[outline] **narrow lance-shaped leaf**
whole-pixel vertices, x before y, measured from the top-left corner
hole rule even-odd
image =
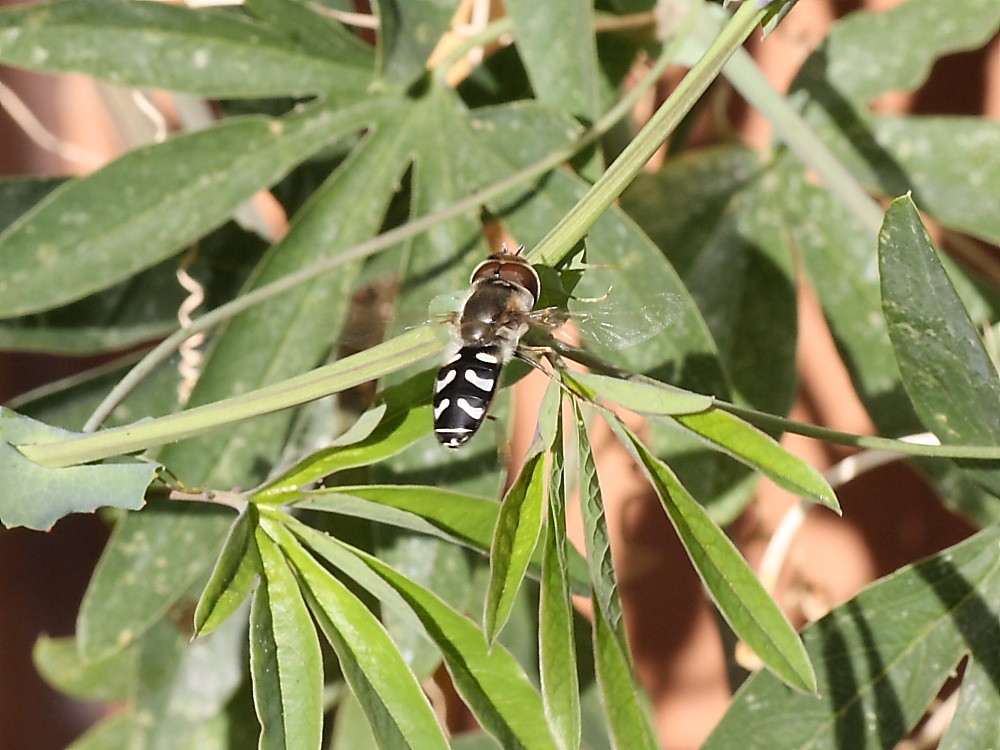
[[[332,445],[305,458],[277,477],[264,484],[255,495],[255,502],[271,504],[287,502],[286,494],[296,492],[298,488],[316,482],[329,475],[350,468],[372,464],[400,452],[428,433],[432,422],[430,401],[432,372],[427,371],[414,376],[383,391],[372,408],[381,411],[379,422],[369,433],[355,441],[337,441]]]
[[[413,673],[382,625],[365,605],[340,581],[319,564],[286,529],[274,524],[270,529],[280,540],[281,547],[303,579],[306,595],[314,615],[337,654],[342,671],[369,720],[380,747],[448,750],[448,743],[427,699]]]
[[[556,750],[548,731],[541,700],[513,656],[500,644],[488,645],[481,632],[471,621],[448,606],[434,594],[417,585],[377,559],[358,550],[353,551],[398,591],[414,610],[432,639],[440,649],[457,690],[482,726],[499,740],[503,747],[519,747],[528,750]]]
[[[578,405],[574,403],[579,476],[578,488],[585,539],[587,559],[593,595],[600,604],[600,609],[608,620],[611,630],[620,641],[622,648],[627,651],[627,644],[622,617],[622,611],[611,552],[610,539],[605,517],[605,511],[596,468],[583,415]]]
[[[601,609],[598,601],[592,596],[594,610],[593,643],[596,673],[611,735],[617,748],[634,748],[638,750],[657,750],[660,746],[656,738],[646,694],[638,684],[631,658],[612,628],[610,622]]]
[[[369,519],[453,541],[483,553],[488,552],[491,542],[491,530],[495,528],[500,505],[494,500],[432,487],[412,485],[355,485],[299,493],[301,498],[294,502],[295,507],[322,511]],[[568,548],[568,564],[574,593],[584,595],[589,593],[585,560],[574,547]],[[288,502],[297,496],[288,492]],[[533,565],[539,555],[532,555]]]
[[[697,414],[677,415],[673,417],[676,422],[714,447],[750,467],[762,472],[780,486],[795,494],[809,498],[839,512],[839,505],[832,489],[820,473],[804,461],[785,450],[773,438],[741,419],[720,409],[711,409]]]
[[[643,468],[696,569],[717,606],[736,634],[785,682],[799,690],[812,691],[816,690],[816,678],[811,664],[798,635],[726,535],[712,521],[705,510],[683,487],[668,467],[651,454],[639,439],[615,417],[609,417],[608,423]]]
[[[311,527],[293,517],[285,518],[285,527],[299,539],[307,547],[352,580],[357,586],[366,591],[381,603],[383,618],[391,609],[392,615],[402,619],[408,627],[418,631],[422,630],[421,622],[396,590],[354,554],[352,550],[334,537]]]
[[[0,234],[0,317],[6,318],[57,307],[107,287],[163,259],[225,221],[238,206],[260,189],[270,186],[300,162],[337,136],[365,124],[371,112],[367,105],[337,111],[320,106],[280,119],[257,116],[233,119],[213,127],[134,150],[87,177],[67,182],[50,194]]]
[[[0,63],[47,72],[82,72],[125,86],[158,88],[220,98],[303,96],[332,90],[361,96],[370,80],[370,53],[366,55],[361,45],[353,46],[354,54],[343,44],[337,56],[323,56],[311,52],[248,16],[217,9],[195,9],[159,3],[138,3],[127,0],[65,0],[30,7],[12,7],[0,13]]]
[[[262,518],[262,526],[257,528],[255,534],[264,574],[253,601],[250,622],[250,660],[254,700],[261,727],[260,750],[309,750],[320,747],[322,731],[322,659],[316,631],[296,580],[271,532],[265,533],[264,528],[274,522]]]
[[[1000,445],[1000,377],[937,255],[911,199],[903,196],[889,205],[879,236],[879,259],[884,313],[905,388],[922,422],[945,444]],[[995,462],[968,462],[962,464],[974,478],[995,494],[1000,494],[1000,473]]]
[[[694,393],[674,386],[649,379],[637,377],[626,379],[581,372],[572,374],[573,379],[584,384],[598,396],[637,412],[645,414],[667,415],[690,414],[704,411],[710,408],[714,400],[712,396]]]
[[[539,669],[542,698],[551,731],[560,750],[575,750],[580,747],[581,729],[581,715],[574,624],[574,610],[572,605],[569,568],[567,560],[566,499],[565,462],[561,413],[550,452],[549,485],[546,523],[542,546],[542,566],[538,609]]]
[[[579,484],[580,502],[592,579],[592,603],[594,619],[593,640],[595,669],[609,726],[615,747],[654,750],[659,746],[652,725],[649,708],[645,703],[645,695],[636,678],[622,616],[621,605],[611,552],[603,502],[585,421],[578,405],[574,403],[580,480]]]
[[[255,542],[254,532],[257,522],[257,511],[249,505],[234,521],[208,581],[196,607],[194,618],[195,636],[204,636],[211,632],[229,617],[247,597],[261,569],[261,565]]]
[[[556,381],[550,381],[541,405],[535,438],[530,446],[521,471],[501,503],[490,551],[491,573],[487,591],[484,615],[484,630],[487,640],[492,643],[510,615],[516,595],[538,543],[543,521],[543,510],[545,502],[545,458],[554,438],[560,410],[561,391]]]

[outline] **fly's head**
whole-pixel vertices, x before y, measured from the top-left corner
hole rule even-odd
[[[458,336],[461,343],[469,345],[500,344],[512,352],[517,342],[527,329],[530,321],[529,315],[539,295],[540,283],[537,273],[520,255],[521,248],[516,252],[510,252],[504,244],[502,251],[491,256],[474,270],[471,279],[471,291],[462,308],[458,323]]]

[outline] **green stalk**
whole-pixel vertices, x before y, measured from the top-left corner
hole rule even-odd
[[[24,456],[38,464],[53,468],[64,467],[130,453],[202,434],[216,428],[308,402],[364,383],[441,352],[445,345],[435,334],[432,325],[424,325],[382,344],[334,363],[249,393],[151,420],[52,443],[16,446]]]
[[[739,49],[725,67],[724,75],[743,98],[770,122],[777,136],[794,153],[801,163],[815,171],[830,192],[874,238],[878,233],[882,223],[883,213],[879,204],[866,191],[857,180],[812,128],[790,104],[786,98],[775,90],[750,55],[744,49]]]
[[[766,14],[752,2],[744,2],[724,27],[720,34],[698,62],[683,79],[648,123],[629,144],[579,203],[575,205],[526,257],[532,262],[553,265],[561,261],[587,233],[591,227],[622,193],[719,74],[727,61],[742,44]]]
[[[715,400],[715,406],[766,430],[777,430],[801,435],[821,441],[872,450],[886,451],[903,455],[936,458],[983,460],[1000,460],[1000,447],[976,445],[931,445],[875,436],[857,435],[799,422],[723,401]]]

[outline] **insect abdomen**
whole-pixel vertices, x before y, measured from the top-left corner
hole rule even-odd
[[[438,373],[433,401],[434,431],[439,442],[449,448],[457,448],[471,438],[482,424],[495,394],[503,361],[500,347],[494,344],[479,346],[463,346],[455,356],[444,364]]]

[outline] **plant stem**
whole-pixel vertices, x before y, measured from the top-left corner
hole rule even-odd
[[[874,436],[857,435],[799,422],[723,401],[715,400],[716,407],[740,417],[753,424],[766,429],[774,429],[801,435],[822,441],[867,449],[885,451],[905,455],[938,458],[987,460],[1000,460],[1000,446],[932,445]]]
[[[301,404],[372,380],[440,352],[445,345],[436,336],[431,325],[424,325],[377,346],[329,365],[242,395],[162,417],[57,442],[16,446],[25,457],[43,466],[58,468],[130,453],[202,434],[219,427]]]
[[[587,193],[526,257],[533,262],[555,265],[566,256],[639,173],[646,163],[716,78],[727,61],[752,32],[765,13],[753,3],[745,1],[724,27],[718,37],[649,121]]]

